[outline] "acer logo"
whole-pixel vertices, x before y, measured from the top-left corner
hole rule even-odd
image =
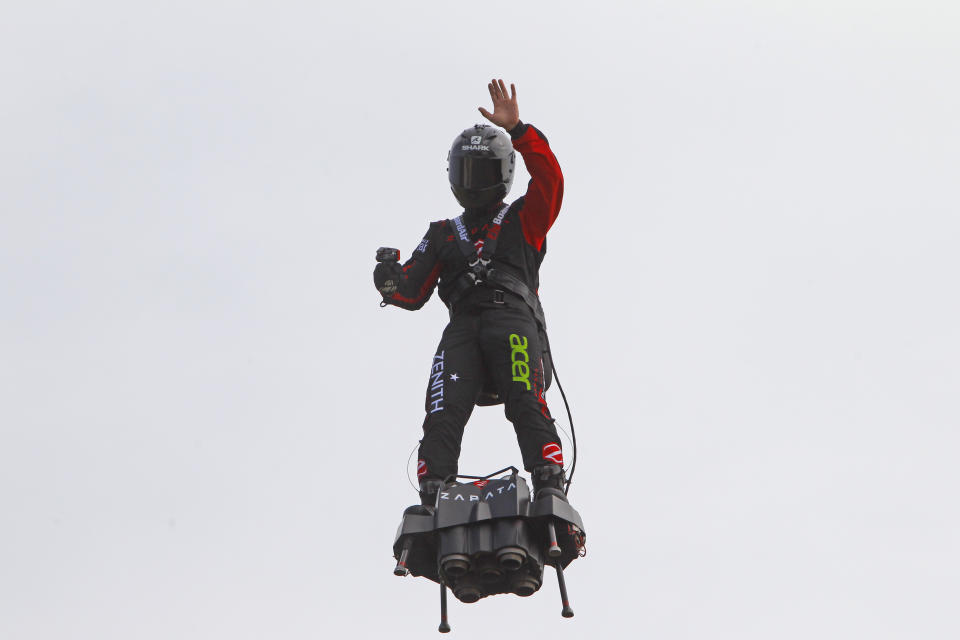
[[[512,333],[509,337],[509,341],[511,348],[511,362],[512,380],[515,382],[524,382],[526,390],[530,391],[531,387],[529,378],[530,374],[529,362],[530,360],[527,350],[528,346],[528,339]]]

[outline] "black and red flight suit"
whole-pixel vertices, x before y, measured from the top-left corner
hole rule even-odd
[[[456,473],[463,431],[482,390],[493,388],[505,406],[505,416],[513,423],[527,471],[544,464],[563,464],[562,452],[557,431],[544,398],[544,371],[541,333],[531,307],[519,296],[488,282],[463,290],[463,280],[469,263],[457,230],[450,220],[434,221],[409,260],[402,265],[397,292],[384,297],[384,302],[409,310],[420,309],[436,289],[449,308],[452,302],[451,316],[432,361],[426,393],[426,411],[418,463],[418,478],[443,478]],[[520,152],[531,178],[526,194],[508,206],[502,203],[483,211],[466,210],[462,218],[471,241],[480,251],[493,226],[497,235],[490,266],[518,278],[534,293],[539,287],[539,268],[546,251],[546,235],[559,214],[563,192],[563,175],[544,135],[533,126],[521,123],[509,131],[514,149]]]

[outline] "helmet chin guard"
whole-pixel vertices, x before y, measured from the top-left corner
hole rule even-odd
[[[509,137],[498,128],[488,125],[478,124],[465,130],[455,138],[448,154],[448,177],[452,191],[458,202],[466,209],[482,208],[501,202],[512,186],[515,166],[515,154]]]

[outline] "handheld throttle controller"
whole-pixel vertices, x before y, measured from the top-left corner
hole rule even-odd
[[[376,259],[377,262],[382,263],[398,262],[401,254],[397,248],[381,247],[377,250]]]

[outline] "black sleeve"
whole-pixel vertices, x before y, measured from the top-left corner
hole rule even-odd
[[[430,225],[426,234],[409,259],[401,266],[396,267],[400,270],[398,290],[392,295],[383,297],[385,302],[408,310],[416,310],[420,308],[428,301],[437,285],[442,265],[438,258],[436,243],[434,239],[434,225]]]

